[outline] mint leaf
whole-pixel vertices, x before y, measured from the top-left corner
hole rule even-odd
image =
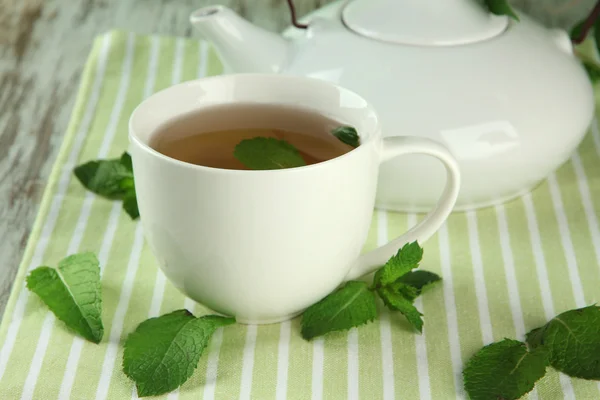
[[[423,324],[422,315],[415,307],[412,302],[416,296],[416,289],[406,285],[396,285],[395,291],[388,287],[378,288],[377,292],[388,308],[392,310],[401,312],[405,316],[408,321],[417,331],[422,332]]]
[[[292,145],[284,140],[280,140],[273,138],[257,137],[252,139],[243,140],[235,147],[234,156],[246,167],[253,170],[270,170],[291,168],[305,166],[306,164],[297,149]]]
[[[488,345],[479,350],[468,362],[463,372],[465,389],[471,400],[517,400],[533,389],[536,381],[544,376],[548,364],[547,351],[543,346],[529,352],[524,343],[515,340],[505,339],[499,342]]]
[[[416,271],[412,271],[400,277],[397,282],[410,286],[416,289],[416,294],[415,298],[433,287],[437,283],[441,281],[441,277],[434,273],[428,271],[422,270],[418,270]]]
[[[131,218],[131,219],[135,220],[139,218],[139,213],[136,194],[135,190],[132,190],[124,197],[123,202],[123,208]]]
[[[585,20],[582,20],[576,24],[571,30],[570,32],[570,36],[571,40],[575,40],[579,38],[582,35],[583,27],[585,24]]]
[[[491,13],[498,15],[505,15],[519,22],[519,17],[514,11],[507,0],[484,0],[485,4]]]
[[[386,286],[391,284],[412,270],[418,267],[419,263],[422,259],[423,251],[416,241],[415,242],[407,244],[400,249],[395,256],[391,257],[389,261],[381,268],[376,273],[374,279],[374,286],[379,287]]]
[[[120,159],[120,163],[130,172],[133,173],[133,168],[132,159],[130,154],[126,152],[124,152],[121,157]]]
[[[78,166],[74,170],[74,174],[85,188],[94,193],[112,200],[122,200],[129,192],[133,187],[133,173],[131,167],[131,160],[126,153],[121,158],[115,159],[91,161]]]
[[[74,173],[83,186],[94,193],[112,200],[123,200],[123,208],[133,220],[139,218],[139,213],[137,203],[133,173],[133,168],[131,156],[125,151],[120,158],[116,159],[90,161],[75,168]]]
[[[344,286],[310,307],[304,312],[301,323],[301,333],[304,339],[309,340],[315,337],[323,335],[330,332],[345,330],[362,325],[374,320],[377,316],[377,312],[375,296],[369,289],[367,283],[360,281],[348,281]]]
[[[190,377],[197,366],[198,362],[212,335],[217,328],[235,323],[235,319],[211,315],[197,318],[186,310],[179,310],[162,316],[144,321],[126,338],[123,360],[123,372],[135,382],[138,396],[142,397],[158,395],[168,393],[183,384]]]
[[[592,83],[596,83],[600,78],[600,66],[596,63],[585,59],[581,59],[582,63],[587,73],[589,78]]]
[[[101,292],[99,263],[95,255],[91,253],[73,254],[60,262],[57,269],[44,266],[35,269],[27,276],[27,288],[38,295],[54,314],[71,329],[86,339],[95,343],[99,343],[103,336],[103,326],[101,318]]]
[[[360,145],[360,139],[358,134],[355,128],[350,126],[342,126],[332,130],[332,134],[342,142],[355,148]]]
[[[527,336],[527,343],[533,348],[539,348],[546,347],[549,352],[550,364],[556,369],[570,376],[586,379],[600,380],[600,309],[597,305],[584,308],[568,311],[557,316],[543,327],[530,332]]]

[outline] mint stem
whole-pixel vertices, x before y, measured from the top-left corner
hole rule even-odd
[[[287,0],[288,5],[290,10],[292,23],[294,27],[301,29],[307,29],[309,25],[300,23],[297,19],[296,12],[294,4],[292,0]]]
[[[600,15],[600,0],[599,0],[589,15],[586,19],[583,25],[580,33],[577,37],[572,39],[573,44],[581,44],[587,37],[590,31],[594,25],[596,21]]]

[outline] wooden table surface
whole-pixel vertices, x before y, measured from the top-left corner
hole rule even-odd
[[[155,33],[167,35],[197,36],[188,23],[188,16],[195,8],[214,3],[225,4],[255,23],[270,30],[279,31],[289,24],[289,14],[285,0],[0,0],[0,316],[3,312],[10,290],[38,209],[45,184],[62,141],[74,102],[81,72],[95,35],[117,28],[143,33]],[[592,7],[594,0],[516,0],[524,10],[534,14],[550,25],[567,27],[580,18]],[[295,0],[300,16],[332,0]]]

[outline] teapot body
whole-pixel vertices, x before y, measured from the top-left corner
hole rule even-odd
[[[344,26],[340,15],[344,2],[336,2],[307,17],[311,24],[308,32],[290,29],[283,35],[292,40],[290,55],[281,69],[281,73],[304,75],[330,81],[353,90],[371,102],[382,118],[384,136],[409,135],[423,136],[439,141],[450,149],[460,163],[463,180],[457,210],[467,210],[501,203],[529,191],[569,158],[583,138],[593,117],[594,97],[590,82],[584,70],[572,53],[569,40],[564,32],[550,31],[524,17],[514,23],[500,36],[473,44],[453,46],[411,46],[378,41],[352,33]],[[434,160],[417,155],[387,162],[381,167],[377,197],[377,207],[385,209],[412,212],[427,211],[437,203],[446,179],[444,168]]]

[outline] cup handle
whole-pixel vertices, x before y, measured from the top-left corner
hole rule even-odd
[[[417,241],[421,244],[431,237],[439,229],[449,216],[457,200],[460,187],[460,169],[457,161],[444,146],[433,140],[415,137],[406,136],[402,137],[388,137],[383,139],[383,145],[381,163],[395,157],[410,154],[423,154],[435,157],[441,161],[447,170],[447,179],[444,191],[437,205],[427,216],[424,220],[404,234],[388,243],[361,256],[347,275],[346,280],[355,279],[375,271],[389,260],[401,247],[410,242]]]

